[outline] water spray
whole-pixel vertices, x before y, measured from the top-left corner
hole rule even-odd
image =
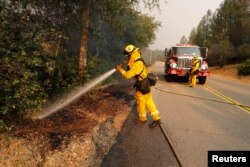
[[[88,92],[92,89],[97,85],[103,81],[116,72],[116,70],[115,68],[108,71],[100,76],[95,78],[81,87],[77,88],[70,92],[68,96],[62,99],[51,104],[44,108],[42,112],[32,118],[36,119],[42,119],[61,109],[65,107],[76,100],[84,94]],[[124,62],[120,65],[122,66],[126,63]]]

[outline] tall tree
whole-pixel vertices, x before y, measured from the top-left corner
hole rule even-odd
[[[247,26],[244,25],[249,21],[246,21],[249,16],[249,0],[225,0],[215,14],[213,20],[212,30],[213,38],[212,40],[215,41],[222,40],[226,38],[232,43],[235,48],[239,47],[241,45],[245,42],[245,38],[247,35],[243,32],[246,32]]]
[[[119,9],[124,8],[132,8],[137,5],[141,2],[138,0],[120,0],[116,1],[108,0],[100,0],[94,1],[86,0],[82,0],[83,5],[82,16],[82,26],[81,43],[79,57],[79,75],[82,76],[84,72],[87,58],[88,45],[89,25],[89,16],[91,15],[90,10],[91,5],[98,8],[101,13],[102,18],[108,20],[112,20],[112,16],[115,21],[117,17],[116,15],[118,11],[119,13]],[[143,0],[143,2],[147,7],[151,8],[159,5],[159,0]],[[111,21],[111,23],[117,23],[115,22]],[[111,15],[106,14],[108,13],[111,14]],[[94,11],[92,12],[97,12],[95,11]],[[120,23],[116,24],[119,25],[119,24]]]
[[[89,6],[90,0],[82,0],[83,5],[82,9],[81,24],[82,24],[81,29],[81,41],[80,45],[79,60],[79,73],[80,77],[82,77],[84,73],[86,64],[87,62],[87,55],[88,45],[89,27]]]
[[[181,36],[183,37],[181,38],[179,43],[182,44],[187,44],[188,42],[187,38],[185,36]]]
[[[212,14],[210,10],[208,10],[206,15],[202,17],[202,19],[199,24],[197,28],[196,38],[195,36],[194,40],[194,44],[195,43],[200,46],[208,46],[208,43],[210,36],[211,29],[210,31],[211,24],[211,20]]]
[[[197,33],[196,28],[193,28],[190,34],[189,39],[189,43],[191,44],[195,44],[195,40]]]

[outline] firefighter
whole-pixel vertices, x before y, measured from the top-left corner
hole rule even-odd
[[[200,63],[199,62],[198,56],[194,56],[192,60],[192,65],[190,69],[189,76],[189,86],[191,87],[195,87],[196,83],[197,73],[198,75]]]
[[[126,45],[124,49],[124,54],[127,56],[128,60],[128,64],[127,71],[125,71],[122,67],[122,65],[117,65],[116,68],[121,74],[121,75],[127,79],[135,78],[136,82],[134,86],[136,90],[135,95],[137,107],[137,110],[139,118],[136,119],[141,123],[146,123],[147,121],[147,114],[146,110],[147,108],[152,117],[153,121],[149,126],[151,128],[155,127],[161,123],[160,118],[159,112],[156,107],[153,100],[152,95],[149,84],[143,84],[145,78],[147,77],[148,73],[146,66],[144,62],[141,57],[141,55],[138,48],[133,45]]]

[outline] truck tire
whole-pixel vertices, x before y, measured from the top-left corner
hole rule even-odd
[[[206,81],[206,77],[200,77],[198,78],[199,84],[204,85]]]
[[[165,74],[165,80],[168,82],[172,82],[173,81],[173,77],[170,75]]]

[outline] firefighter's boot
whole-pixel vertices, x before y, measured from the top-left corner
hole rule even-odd
[[[157,126],[161,124],[161,120],[160,119],[156,121],[154,121],[148,126],[151,128],[157,127]]]
[[[135,119],[135,123],[139,123],[143,124],[147,122],[147,119],[143,119],[143,120],[138,117]]]

